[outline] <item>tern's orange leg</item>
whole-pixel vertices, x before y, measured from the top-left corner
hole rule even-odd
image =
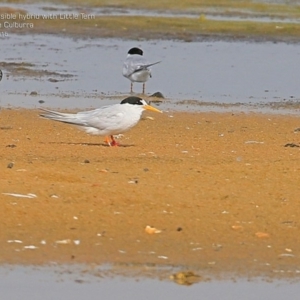
[[[111,144],[111,146],[119,146],[119,144],[114,138],[112,134],[111,137],[111,141],[112,139]]]
[[[145,94],[145,83],[143,83],[143,94]]]
[[[111,144],[110,140],[108,136],[105,136],[105,141],[110,147],[111,145]]]
[[[130,93],[133,93],[133,83],[131,81],[131,86]]]
[[[105,138],[105,142],[110,146],[119,146],[119,144],[114,138],[112,134],[110,137],[111,139],[110,141],[109,136],[106,136]]]

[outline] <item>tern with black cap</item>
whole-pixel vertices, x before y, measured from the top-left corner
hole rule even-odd
[[[127,56],[126,60],[124,62],[123,67],[123,71],[122,73],[124,77],[128,78],[131,82],[131,87],[130,91],[132,94],[133,90],[133,83],[136,82],[143,83],[143,94],[145,94],[145,82],[149,80],[152,76],[150,67],[156,64],[160,63],[160,61],[153,63],[149,63],[143,56],[143,52],[140,48],[134,47],[129,50]]]
[[[113,136],[126,132],[138,123],[144,110],[148,110],[161,113],[161,111],[148,104],[144,99],[134,96],[124,98],[121,103],[102,107],[94,110],[86,111],[82,111],[74,114],[70,113],[63,113],[41,108],[43,112],[40,116],[49,119],[77,126],[88,134],[105,136],[105,141],[110,146],[119,146],[114,137]]]

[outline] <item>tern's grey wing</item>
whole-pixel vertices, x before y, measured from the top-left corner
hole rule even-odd
[[[159,61],[157,62],[144,65],[141,65],[133,71],[130,75],[132,75],[132,74],[140,71],[143,70],[147,69],[152,66],[161,62],[162,61]]]
[[[121,121],[123,120],[124,114],[119,108],[120,108],[120,104],[116,104],[116,105],[107,106],[97,109],[90,111],[85,112],[81,112],[77,114],[77,119],[81,121],[80,122],[82,125],[83,123],[85,127],[91,127],[96,128],[100,130],[114,129],[116,127],[118,128]]]
[[[76,117],[77,114],[66,113],[62,113],[46,109],[42,108],[39,109],[45,113],[40,114],[41,117],[46,118],[52,120],[68,123],[76,125],[85,125],[81,123],[80,122]]]
[[[129,56],[125,61],[123,67],[123,76],[128,77],[130,76],[139,69],[143,66],[145,66],[149,64],[149,62],[144,58],[140,56]]]
[[[79,126],[87,130],[91,130],[93,128],[98,130],[97,134],[103,134],[110,133],[115,131],[119,132],[122,122],[124,118],[124,113],[120,104],[115,104],[117,105],[105,106],[94,110],[79,112],[75,114],[66,113],[62,113],[45,109],[40,109],[45,112],[39,116],[53,120],[70,124]]]

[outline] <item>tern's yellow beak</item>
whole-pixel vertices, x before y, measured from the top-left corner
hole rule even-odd
[[[150,105],[147,105],[143,107],[147,110],[148,110],[161,113],[163,112],[155,108]]]

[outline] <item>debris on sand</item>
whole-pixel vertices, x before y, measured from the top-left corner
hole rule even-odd
[[[267,233],[263,232],[257,232],[255,233],[256,237],[264,239],[262,238],[268,238],[271,236]]]
[[[9,193],[2,193],[3,195],[14,196],[12,197],[27,198],[37,198],[37,196],[36,195],[31,193],[25,194]]]
[[[203,280],[201,276],[195,274],[195,273],[191,271],[187,271],[185,272],[178,272],[174,274],[171,275],[170,278],[172,280],[176,283],[182,285],[191,285],[198,282]]]
[[[162,231],[157,229],[154,227],[147,225],[145,229],[145,232],[149,234],[161,233]]]

